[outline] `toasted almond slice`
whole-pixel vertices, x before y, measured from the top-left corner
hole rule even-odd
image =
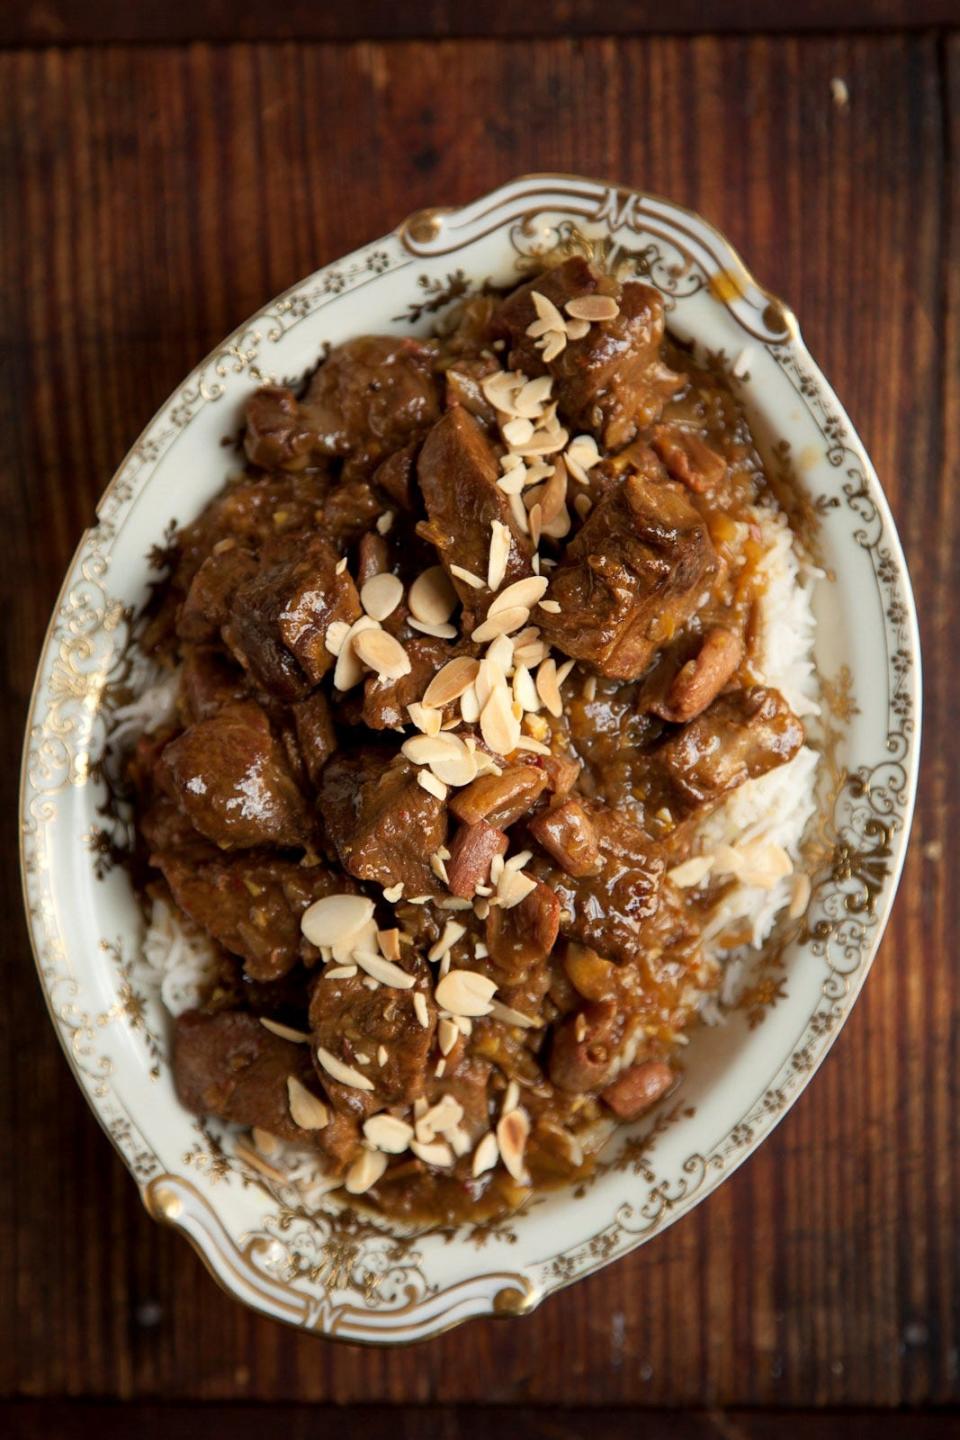
[[[519,530],[524,534],[529,533],[528,517],[523,498],[517,494],[508,494],[507,500],[512,515]]]
[[[497,988],[496,982],[478,972],[460,969],[451,971],[438,983],[435,994],[437,1004],[452,1014],[472,1017],[488,1014],[490,1010],[490,1001]]]
[[[525,1150],[530,1130],[530,1121],[525,1111],[521,1108],[516,1108],[501,1117],[496,1128],[496,1136],[501,1158],[510,1175],[519,1183],[529,1183],[524,1163]]]
[[[339,979],[353,978],[358,972],[358,968],[356,964],[348,964],[344,965],[336,965],[327,967],[323,972],[322,977],[324,981],[331,981]]]
[[[296,1125],[303,1129],[312,1130],[325,1128],[329,1122],[329,1113],[327,1107],[320,1099],[304,1086],[296,1076],[290,1074],[287,1078],[288,1106],[291,1117]]]
[[[451,949],[463,936],[466,932],[466,927],[459,922],[452,920],[448,920],[440,937],[428,951],[428,960],[433,962],[439,959]]]
[[[443,666],[429,683],[423,697],[424,706],[440,708],[460,698],[476,678],[479,668],[479,663],[475,658],[468,656],[458,656]]]
[[[475,690],[481,710],[486,704],[496,687],[505,683],[505,675],[503,669],[488,651],[481,662],[475,684]]]
[[[411,614],[420,622],[432,625],[441,625],[448,621],[457,603],[456,594],[443,566],[437,565],[427,569],[415,580],[409,590],[408,601]]]
[[[564,326],[564,318],[557,306],[547,297],[537,291],[531,291],[529,296],[532,300],[539,320],[546,322],[552,330],[562,330]]]
[[[373,1083],[356,1068],[340,1060],[323,1047],[318,1047],[316,1052],[318,1060],[325,1071],[334,1079],[343,1084],[365,1091],[372,1091],[374,1087]]]
[[[276,1136],[260,1127],[254,1126],[251,1131],[251,1137],[258,1152],[262,1155],[269,1157],[278,1155],[282,1149],[282,1143]]]
[[[568,339],[574,341],[582,338],[589,333],[590,325],[589,321],[578,319],[571,319],[566,322],[565,331]]]
[[[515,447],[516,453],[524,458],[529,457],[552,455],[564,449],[568,439],[568,432],[561,427],[541,429],[535,432],[531,440]]]
[[[398,961],[401,955],[400,934],[399,928],[395,927],[389,929],[377,931],[377,941],[380,952],[386,960]]]
[[[421,765],[428,765],[435,761],[441,761],[457,754],[464,743],[458,737],[444,732],[434,736],[420,735],[409,737],[401,747],[401,753],[414,764]]]
[[[614,319],[619,314],[620,306],[612,296],[589,294],[566,301],[564,308],[567,314],[574,319],[585,320],[592,323]]]
[[[592,435],[584,433],[574,436],[569,443],[565,457],[572,458],[584,471],[589,470],[600,461],[601,457],[596,440]]]
[[[574,669],[576,662],[575,658],[569,658],[557,667],[557,681],[558,685],[562,685]]]
[[[451,623],[434,624],[426,622],[422,622],[411,615],[406,622],[413,629],[421,633],[440,639],[456,639],[458,632],[456,626]]]
[[[513,639],[508,635],[504,634],[496,637],[487,647],[484,658],[492,662],[497,666],[504,678],[513,667]]]
[[[425,1029],[429,1027],[429,1015],[426,998],[422,991],[415,991],[413,998],[413,1006],[416,1017],[421,1027]]]
[[[515,395],[513,405],[516,414],[531,419],[538,418],[544,403],[549,400],[553,383],[553,376],[542,376],[526,382]]]
[[[335,656],[339,655],[351,627],[348,622],[341,620],[334,620],[328,625],[324,640],[324,645],[328,652]]]
[[[363,896],[347,894],[336,894],[316,900],[301,916],[301,929],[306,938],[316,946],[331,946],[350,939],[372,919],[374,911],[373,901]]]
[[[518,456],[519,464],[514,468],[507,470],[505,474],[498,479],[497,486],[503,493],[509,496],[518,495],[524,490],[526,483],[526,470],[522,460]]]
[[[378,1046],[377,1057],[378,1064],[381,1068],[387,1063],[388,1057],[388,1052],[385,1046],[381,1044]]]
[[[379,573],[367,580],[360,592],[360,601],[366,613],[379,622],[387,618],[397,607],[403,597],[403,586],[399,578],[390,573]]]
[[[512,686],[514,698],[526,712],[539,712],[542,703],[537,693],[533,678],[527,667],[521,663],[517,665],[514,672]]]
[[[383,1112],[371,1116],[364,1122],[363,1129],[364,1136],[377,1150],[386,1154],[399,1154],[405,1151],[414,1137],[414,1129],[409,1123],[396,1116]]]
[[[592,501],[589,495],[585,493],[579,493],[574,498],[573,502],[574,508],[581,520],[585,520],[587,516],[592,508]]]
[[[383,896],[386,901],[391,904],[395,903],[403,897],[404,886],[402,881],[383,889]]]
[[[468,724],[476,724],[480,714],[480,705],[475,686],[471,684],[460,698],[460,709],[462,720]]]
[[[453,1049],[459,1037],[459,1030],[455,1022],[444,1015],[438,1022],[438,1042],[442,1055],[447,1056]]]
[[[542,661],[537,670],[536,681],[536,690],[546,708],[554,717],[559,718],[563,712],[563,704],[557,679],[557,667],[556,662],[551,656]]]
[[[354,651],[361,661],[375,671],[380,678],[392,681],[397,680],[411,672],[411,662],[402,645],[386,631],[377,628],[367,630],[355,636],[353,642]]]
[[[350,626],[340,648],[334,673],[334,688],[344,691],[351,689],[363,679],[363,665],[355,653],[354,647],[357,636],[371,629],[379,629],[377,622],[367,615],[363,615]]]
[[[531,539],[534,546],[538,546],[542,535],[543,521],[543,513],[541,504],[538,502],[533,504],[530,510],[528,520]]]
[[[471,638],[475,643],[482,644],[495,639],[498,635],[508,634],[523,627],[529,619],[530,612],[527,607],[522,605],[509,607],[494,613],[488,614],[488,618],[472,632]]]
[[[234,1144],[234,1153],[236,1157],[267,1178],[277,1183],[286,1184],[288,1178],[284,1172],[271,1164],[253,1149],[241,1140],[237,1140]]]
[[[714,856],[693,856],[667,872],[667,878],[671,883],[679,888],[691,888],[696,886],[707,877],[714,865]]]
[[[544,599],[539,602],[539,607],[548,613],[557,614],[561,613],[561,606],[559,602],[549,599]]]
[[[514,750],[520,737],[520,727],[519,720],[513,710],[512,697],[504,682],[494,688],[481,713],[480,726],[482,736],[489,748],[498,754],[506,756]]]
[[[423,789],[441,801],[445,801],[447,797],[447,786],[442,782],[428,769],[420,769],[417,774],[417,782]]]
[[[536,754],[545,755],[549,755],[552,753],[549,746],[538,740],[532,737],[521,735],[516,748],[521,751],[525,751]]]
[[[468,785],[476,778],[478,766],[476,754],[460,742],[460,749],[441,759],[431,761],[429,768],[436,777],[446,785],[454,787],[462,787]],[[450,735],[451,740],[459,737]]]
[[[512,608],[532,608],[547,591],[549,580],[545,577],[529,576],[514,582],[498,593],[488,609],[488,618]]]
[[[450,564],[450,573],[455,576],[474,589],[483,589],[486,583],[477,575],[461,566],[454,564]]]
[[[502,909],[512,908],[528,896],[536,887],[536,880],[520,871],[512,870],[505,870],[497,886],[497,896]]]
[[[429,1143],[422,1143],[414,1139],[410,1144],[410,1150],[425,1163],[438,1168],[449,1168],[454,1164],[455,1156],[449,1144],[441,1141]]]
[[[543,1026],[543,1021],[517,1010],[494,999],[491,1003],[491,1017],[503,1023],[524,1028],[539,1028]]]
[[[395,515],[393,511],[384,511],[378,518],[376,522],[376,530],[381,536],[385,536],[391,529],[394,521]]]
[[[499,1149],[496,1136],[492,1131],[486,1133],[479,1142],[474,1153],[472,1165],[472,1173],[475,1178],[495,1167],[499,1157]]]
[[[806,873],[800,872],[794,877],[791,899],[788,912],[789,917],[795,919],[800,917],[808,907],[812,889],[810,877]]]
[[[260,1016],[260,1022],[263,1027],[280,1038],[296,1043],[309,1043],[311,1039],[310,1034],[295,1029],[266,1017]]]
[[[500,521],[494,520],[491,524],[491,536],[488,559],[487,585],[492,591],[497,591],[502,583],[509,558],[511,546],[511,534],[509,528]]]
[[[518,1083],[515,1079],[511,1079],[506,1089],[501,1106],[501,1114],[507,1114],[518,1107],[520,1099],[520,1092]]]
[[[413,987],[415,979],[398,965],[382,956],[358,950],[355,954],[356,963],[369,975],[388,987],[406,990]]]
[[[509,413],[513,413],[513,396],[523,385],[525,377],[518,372],[499,371],[481,380],[481,389],[485,397],[496,409]]]
[[[534,426],[530,419],[517,416],[507,421],[502,427],[502,434],[504,439],[509,445],[522,444],[530,440],[534,432]]]
[[[544,363],[548,364],[566,349],[567,337],[565,331],[549,331],[545,337],[545,342],[542,346],[542,351]]]
[[[439,734],[442,724],[443,718],[441,710],[433,709],[419,702],[414,702],[407,707],[409,718],[420,732],[427,736],[433,737]]]
[[[364,1149],[348,1170],[344,1185],[348,1193],[357,1195],[365,1193],[381,1178],[387,1167],[387,1155],[378,1150],[370,1150]]]

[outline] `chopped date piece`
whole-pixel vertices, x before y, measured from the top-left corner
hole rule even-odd
[[[693,614],[716,559],[702,518],[683,494],[632,475],[598,502],[552,575],[549,594],[560,606],[559,613],[538,612],[538,621],[547,639],[568,655],[594,665],[604,676],[633,680],[643,672],[661,641]]]
[[[779,692],[761,685],[721,695],[696,719],[681,728],[655,751],[655,759],[675,791],[679,808],[714,802],[734,788],[791,760],[804,742],[804,729]]]
[[[687,661],[673,679],[665,697],[651,706],[652,711],[670,722],[685,723],[693,719],[707,708],[733,676],[741,663],[744,653],[743,643],[739,636],[725,627],[714,627],[707,632],[696,656]]]
[[[308,842],[313,827],[308,811],[262,709],[251,701],[226,706],[209,718],[195,723],[164,748],[158,767],[158,781],[184,812],[197,830],[225,850],[270,845],[301,848]]]
[[[406,897],[442,894],[442,889],[430,866],[430,858],[445,841],[447,825],[445,804],[418,784],[416,767],[401,756],[392,757],[390,753],[371,749],[339,754],[328,762],[321,778],[318,804],[329,836],[346,871],[360,879],[375,882],[386,888],[402,882]]]
[[[310,1002],[310,1024],[314,1043],[370,1080],[373,1088],[367,1091],[335,1079],[318,1063],[317,1074],[336,1111],[362,1118],[384,1107],[408,1104],[426,1092],[427,1068],[436,1028],[437,1010],[426,985],[427,967],[423,959],[404,966],[417,977],[417,988],[404,990],[386,985],[372,991],[364,985],[362,972],[356,976],[325,979],[321,973],[315,981]],[[428,1024],[422,1025],[413,996],[422,993]],[[377,1057],[381,1045],[387,1053],[382,1066]]]
[[[577,879],[561,871],[548,870],[544,876],[555,891],[561,906],[561,933],[597,950],[602,955],[623,965],[635,960],[641,947],[645,924],[657,913],[661,880],[665,867],[662,851],[635,825],[609,806],[587,803],[584,808],[596,832],[600,861],[597,872]]]
[[[326,540],[316,535],[304,543],[302,537],[286,541],[266,555],[257,575],[239,588],[233,597],[230,620],[223,634],[233,652],[264,689],[287,701],[301,698],[334,665],[334,657],[325,644],[327,632],[333,621],[353,622],[362,613],[355,585],[347,571],[337,571],[338,555]]]
[[[323,690],[316,690],[304,700],[295,703],[291,708],[299,750],[309,779],[314,788],[318,786],[324,765],[336,749],[336,735],[329,701]]]
[[[308,417],[301,408],[292,390],[282,386],[263,386],[247,401],[245,409],[246,426],[244,446],[249,461],[267,470],[300,470],[306,467],[320,450],[315,432]]]
[[[450,809],[454,815],[469,826],[483,821],[498,829],[506,829],[524,815],[530,813],[548,784],[548,774],[539,766],[521,764],[505,767],[501,775],[488,775],[480,776],[462,789],[455,791],[450,798]]]
[[[434,545],[447,572],[453,564],[487,581],[493,520],[502,523],[510,533],[510,545],[503,586],[531,574],[532,543],[518,526],[507,497],[496,485],[501,471],[490,442],[477,420],[461,406],[448,411],[430,432],[419,455],[418,479],[430,521],[417,530]],[[475,589],[452,573],[449,578],[466,608],[474,608],[488,591]]]
[[[325,1130],[303,1130],[290,1116],[287,1080],[291,1074],[319,1098],[319,1090],[310,1057],[309,1047],[282,1039],[267,1029],[254,1015],[239,1010],[208,1013],[189,1011],[180,1015],[174,1024],[173,1069],[178,1098],[185,1107],[198,1115],[215,1114],[232,1123],[262,1128],[284,1140],[323,1149]]]
[[[595,827],[581,804],[572,799],[555,808],[542,812],[531,820],[529,828],[534,837],[567,874],[579,878],[595,873],[600,867],[600,851]]]
[[[577,1092],[600,1090],[607,1082],[616,1064],[624,1040],[626,1024],[624,1011],[613,1000],[590,1004],[565,1019],[556,1029],[553,1039],[549,1067],[550,1079],[562,1090]]]
[[[226,950],[243,958],[245,971],[251,979],[270,982],[289,972],[304,952],[299,918],[309,905],[321,897],[356,887],[323,866],[303,866],[269,852],[248,852],[214,858],[201,863],[186,859],[174,848],[153,856],[180,908]]]
[[[560,924],[560,900],[548,885],[538,881],[535,889],[517,904],[507,909],[500,906],[492,906],[487,919],[486,941],[494,971],[506,986],[519,984],[533,967],[550,953],[556,941]]]
[[[433,372],[436,345],[408,337],[366,336],[336,346],[314,375],[302,404],[315,433],[317,448],[329,455],[382,457],[394,452],[432,424],[439,414],[438,385]]]
[[[218,639],[221,628],[229,618],[231,603],[236,590],[257,572],[257,561],[253,551],[241,545],[233,544],[221,551],[214,550],[202,563],[194,576],[177,618],[177,632],[182,640],[193,642],[210,642]]]
[[[217,647],[204,645],[184,645],[182,649],[183,659],[180,677],[180,703],[188,723],[207,718],[226,705],[244,699],[247,693],[247,677],[241,668],[232,663],[229,657]]]
[[[623,1071],[612,1084],[602,1091],[601,1098],[620,1119],[629,1121],[634,1119],[647,1110],[670,1089],[676,1077],[670,1067],[662,1062],[647,1061]]]
[[[481,820],[472,824],[460,824],[450,845],[450,858],[447,864],[449,888],[453,895],[463,898],[473,898],[479,884],[488,884],[491,864],[495,855],[504,855],[508,845],[508,838],[504,832]]]
[[[722,481],[726,471],[726,463],[696,433],[671,424],[661,424],[654,427],[651,444],[673,479],[679,481],[698,494],[705,494]]]

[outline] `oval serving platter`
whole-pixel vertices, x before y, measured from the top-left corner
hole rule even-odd
[[[236,1298],[277,1319],[353,1342],[397,1343],[428,1337],[475,1315],[526,1313],[551,1293],[642,1244],[699,1203],[758,1146],[806,1086],[849,1013],[873,959],[892,903],[906,847],[916,782],[919,723],[919,648],[912,597],[898,538],[875,472],[847,417],[803,345],[794,316],[754,280],[726,240],[698,215],[651,195],[577,177],[542,175],[521,178],[461,209],[420,211],[390,235],[319,271],[261,310],[193,371],[143,432],[101,498],[96,526],[83,536],[59,596],[40,660],[25,740],[21,800],[22,858],[26,906],[39,975],[54,1026],[89,1103],[135,1179],[149,1213],[186,1234],[216,1279]],[[450,1232],[405,1233],[336,1201],[311,1213],[289,1187],[224,1152],[206,1126],[179,1106],[173,1089],[162,1006],[137,978],[143,919],[125,870],[112,864],[99,764],[117,700],[130,681],[130,630],[153,577],[148,560],[173,521],[187,522],[222,484],[232,466],[223,438],[237,433],[244,399],[260,382],[301,375],[328,345],[364,332],[428,333],[449,304],[484,284],[514,282],[557,245],[589,246],[614,263],[627,265],[664,295],[669,330],[724,362],[823,576],[815,588],[816,658],[824,706],[820,807],[809,849],[817,864],[809,913],[767,944],[728,1023],[694,1033],[682,1088],[643,1123],[616,1133],[590,1183],[537,1198],[529,1209],[502,1222]]]

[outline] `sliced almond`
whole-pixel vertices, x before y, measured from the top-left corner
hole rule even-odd
[[[419,702],[414,702],[406,707],[411,721],[425,736],[436,736],[440,731],[443,719],[441,710],[433,709]]]
[[[363,665],[353,650],[357,636],[371,629],[379,629],[377,622],[367,615],[363,615],[350,626],[340,648],[334,673],[334,688],[343,691],[351,689],[363,679]]]
[[[363,952],[358,950],[355,954],[356,963],[369,975],[388,987],[405,990],[413,987],[415,979],[395,963],[381,956]]]
[[[475,1178],[495,1167],[499,1157],[499,1148],[495,1134],[491,1131],[486,1133],[479,1142],[474,1153],[472,1165],[472,1173]]]
[[[589,321],[577,319],[571,319],[566,322],[565,329],[568,340],[579,340],[589,333],[590,325]]]
[[[501,908],[506,909],[513,908],[529,895],[536,887],[536,880],[520,871],[510,870],[505,870],[497,886],[497,895]]]
[[[449,738],[458,742],[458,749],[438,760],[431,761],[429,768],[436,777],[446,785],[454,787],[462,787],[470,784],[477,775],[478,766],[476,754],[465,746],[459,738],[450,734]]]
[[[401,747],[401,753],[415,765],[428,765],[435,761],[447,759],[455,749],[454,738],[446,734],[439,734],[435,736],[421,735],[413,736],[406,740]]]
[[[691,888],[697,886],[707,877],[714,865],[714,858],[710,856],[693,856],[667,872],[667,879],[674,885],[680,888]]]
[[[504,682],[495,688],[483,708],[480,718],[481,733],[486,744],[496,753],[505,756],[510,754],[515,749],[520,736],[520,722],[514,712],[512,697]]]
[[[475,687],[471,684],[460,698],[460,709],[462,720],[468,724],[476,723],[480,715],[480,704]]]
[[[456,639],[458,631],[453,624],[445,623],[434,624],[420,621],[411,615],[407,622],[412,629],[435,638],[446,639]]]
[[[389,903],[393,904],[402,899],[404,888],[402,881],[383,889],[383,897]]]
[[[397,608],[403,597],[403,585],[395,575],[388,573],[381,573],[373,576],[362,586],[360,593],[360,601],[366,613],[378,622],[384,620]]]
[[[535,308],[539,321],[544,323],[551,331],[564,331],[564,321],[563,316],[555,304],[540,292],[531,290],[530,296]],[[528,328],[528,335],[533,327]]]
[[[395,515],[393,511],[384,511],[378,518],[376,522],[376,530],[381,536],[385,536],[391,529],[394,521]]]
[[[361,661],[375,671],[381,678],[392,681],[397,680],[410,673],[411,665],[409,657],[401,644],[389,633],[379,628],[365,630],[353,638],[354,651]]]
[[[489,1014],[490,1002],[497,987],[495,982],[485,975],[468,970],[451,970],[437,985],[435,996],[438,1005],[451,1014],[473,1017]]]
[[[291,1117],[296,1125],[303,1129],[312,1130],[325,1128],[329,1122],[329,1113],[327,1107],[320,1099],[304,1086],[296,1076],[290,1074],[287,1078],[288,1106]]]
[[[526,606],[513,606],[496,612],[488,614],[488,618],[472,631],[471,638],[475,643],[482,644],[490,641],[501,635],[509,634],[523,627],[529,619],[530,611]]]
[[[518,416],[507,421],[502,427],[503,438],[510,445],[526,443],[533,436],[534,428],[530,419]]]
[[[400,931],[396,926],[390,929],[377,931],[377,942],[381,953],[385,959],[392,961],[399,961],[401,953]]]
[[[504,578],[511,548],[511,534],[509,528],[500,521],[494,520],[491,524],[491,539],[489,548],[487,582],[489,588],[494,591],[498,590]]]
[[[372,1091],[374,1087],[373,1083],[357,1069],[340,1060],[323,1047],[317,1047],[317,1057],[324,1070],[334,1079],[343,1084],[365,1091]]]
[[[475,680],[479,670],[479,662],[475,658],[467,656],[458,656],[443,666],[429,683],[423,697],[423,704],[430,707],[440,708],[460,698]]]
[[[524,1164],[525,1151],[530,1129],[529,1118],[523,1109],[517,1108],[502,1116],[496,1127],[496,1137],[501,1158],[510,1175],[519,1183],[525,1184],[530,1182]]]
[[[547,599],[539,601],[539,608],[550,614],[559,614],[561,611],[561,604],[555,600]]]
[[[501,1106],[501,1114],[507,1114],[518,1107],[520,1099],[520,1092],[518,1083],[515,1079],[511,1079],[504,1094]]]
[[[409,1147],[412,1152],[425,1163],[438,1168],[449,1168],[454,1164],[455,1158],[453,1151],[447,1143],[440,1141],[425,1143],[413,1140]]]
[[[538,668],[536,678],[536,688],[538,695],[549,712],[555,717],[560,717],[563,712],[563,704],[557,679],[557,668],[556,661],[551,657],[547,657]]]
[[[348,940],[373,918],[374,902],[363,895],[337,894],[316,900],[303,914],[300,921],[302,932],[309,941],[318,947],[335,945]]]
[[[259,1021],[263,1027],[278,1037],[293,1043],[310,1043],[311,1038],[310,1034],[300,1031],[269,1018],[261,1016]]]
[[[412,616],[422,623],[438,626],[449,620],[457,602],[456,594],[443,566],[437,565],[425,570],[413,583],[408,594],[408,603]]]
[[[541,599],[548,587],[549,581],[546,577],[530,576],[514,582],[498,593],[487,611],[488,618],[513,608],[523,608],[530,609]]]
[[[542,376],[526,382],[515,395],[513,401],[513,409],[518,415],[533,419],[538,418],[545,402],[549,400],[553,383],[553,376]]]
[[[429,1028],[429,1013],[426,998],[422,991],[416,991],[413,997],[413,1005],[416,1017],[421,1027],[425,1029]]]
[[[401,1154],[407,1149],[414,1137],[414,1129],[409,1123],[400,1118],[387,1113],[379,1113],[369,1117],[364,1123],[363,1129],[364,1136],[377,1150],[386,1154]]]
[[[442,1055],[447,1056],[453,1049],[459,1037],[459,1030],[455,1022],[444,1015],[438,1022],[438,1042]]]
[[[541,704],[532,675],[525,665],[520,664],[515,667],[512,684],[514,700],[527,712],[539,712]]]
[[[328,625],[324,638],[324,645],[328,652],[335,656],[339,655],[351,627],[347,621],[335,620]]]
[[[494,999],[491,1003],[491,1016],[502,1023],[517,1026],[523,1028],[540,1028],[543,1022]]]
[[[619,313],[620,307],[613,297],[596,294],[591,294],[577,297],[566,302],[564,309],[572,319],[583,320],[593,323],[614,319]]]
[[[461,566],[452,563],[449,568],[451,575],[455,576],[474,589],[483,589],[486,583],[477,575]]]
[[[429,770],[421,769],[417,774],[417,783],[426,791],[442,802],[447,799],[447,786],[442,782]]]
[[[532,505],[529,513],[528,522],[532,542],[535,547],[539,545],[542,534],[543,524],[543,513],[541,504],[538,502]]]
[[[450,951],[453,945],[457,943],[466,932],[466,927],[458,921],[448,920],[440,937],[428,951],[428,960],[434,962]]]
[[[357,1195],[365,1193],[381,1178],[387,1167],[387,1155],[378,1150],[370,1150],[364,1149],[348,1170],[344,1185],[348,1193]]]

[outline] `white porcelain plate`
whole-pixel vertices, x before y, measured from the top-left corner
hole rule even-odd
[[[707,1196],[762,1141],[804,1088],[850,1011],[876,950],[894,895],[908,835],[917,768],[919,650],[911,591],[898,539],[876,475],[853,428],[805,349],[791,313],[758,286],[724,238],[698,216],[659,199],[578,177],[524,176],[461,210],[420,212],[391,235],[318,272],[264,308],[191,373],[146,429],[107,488],[65,580],[41,656],[25,742],[21,821],[26,904],[41,983],[66,1055],[98,1118],[127,1164],[152,1215],[183,1230],[229,1293],[277,1319],[354,1341],[396,1343],[430,1335],[477,1314],[526,1312],[552,1292],[648,1240]],[[590,1185],[551,1194],[511,1221],[453,1234],[400,1235],[371,1216],[341,1208],[307,1214],[291,1191],[221,1152],[212,1137],[176,1100],[168,1060],[166,1026],[157,998],[138,986],[133,965],[142,937],[141,913],[123,868],[110,868],[97,766],[118,686],[127,677],[129,622],[144,600],[151,575],[146,558],[172,521],[187,522],[222,484],[232,463],[222,438],[237,433],[244,398],[262,380],[298,376],[331,344],[364,332],[428,332],[451,300],[488,280],[503,284],[520,277],[534,255],[574,236],[574,229],[627,259],[663,293],[673,333],[727,357],[744,376],[735,381],[773,465],[793,486],[804,529],[826,573],[816,590],[817,664],[827,704],[821,812],[813,845],[818,862],[809,914],[759,959],[740,1007],[725,1026],[694,1032],[682,1089],[644,1126],[617,1133]]]

